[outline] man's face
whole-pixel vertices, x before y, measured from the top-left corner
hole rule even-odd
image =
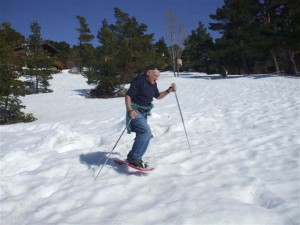
[[[147,73],[147,80],[153,85],[155,84],[157,79],[158,79],[160,75],[160,71],[156,69],[152,70],[148,70]]]

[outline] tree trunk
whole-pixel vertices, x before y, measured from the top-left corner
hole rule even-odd
[[[5,100],[4,111],[3,124],[7,123],[8,119],[8,112],[9,108],[8,110],[9,99],[9,95],[8,95],[4,97],[6,98],[5,99],[4,102]]]
[[[288,63],[289,68],[289,72],[290,70],[292,74],[298,75],[298,70],[294,60],[293,57],[292,51],[289,49],[286,50],[286,51]]]
[[[35,86],[36,90],[36,94],[38,94],[39,90],[38,92],[38,76],[36,76],[36,82]]]
[[[243,54],[241,56],[244,69],[245,72],[248,76],[249,74],[250,73],[248,64],[247,59],[245,53],[241,53]]]
[[[275,51],[272,49],[270,51],[274,64],[274,65],[276,69],[276,73],[279,74],[280,74],[280,71],[276,57]]]
[[[172,55],[173,67],[174,77],[176,77],[176,68],[175,55],[175,51],[173,46],[171,47]]]

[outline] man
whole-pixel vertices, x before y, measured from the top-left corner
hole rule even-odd
[[[131,150],[127,156],[127,162],[138,167],[145,168],[149,166],[143,162],[142,157],[146,151],[149,144],[150,140],[153,136],[149,126],[147,123],[147,116],[150,115],[150,112],[153,107],[152,100],[153,102],[153,98],[159,99],[163,98],[171,92],[176,92],[176,84],[172,83],[170,87],[166,91],[160,92],[158,90],[156,81],[160,75],[160,71],[157,66],[152,65],[147,68],[145,73],[136,77],[132,82],[129,89],[126,94],[125,99],[125,103],[128,116],[132,119],[130,124],[128,127],[128,134],[132,131],[136,133],[136,137]]]

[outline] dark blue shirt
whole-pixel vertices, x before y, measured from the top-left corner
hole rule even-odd
[[[153,97],[158,98],[159,94],[159,93],[156,82],[153,86],[146,78],[145,75],[140,75],[133,79],[133,80],[128,91],[127,91],[126,95],[130,96],[132,101],[133,102],[139,105],[144,106],[149,106],[153,100]]]

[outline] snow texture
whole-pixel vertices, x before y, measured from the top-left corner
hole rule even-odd
[[[300,224],[299,204],[299,192],[300,106],[299,102],[300,90],[300,79],[293,77],[284,77],[273,75],[255,75],[222,79],[197,73],[182,73],[177,79],[169,72],[162,73],[158,83],[159,90],[166,90],[173,81],[177,84],[177,94],[191,146],[190,153],[174,93],[161,100],[154,100],[154,107],[149,122],[154,136],[144,159],[157,169],[149,173],[138,172],[109,160],[96,181],[94,179],[116,142],[125,126],[125,109],[124,98],[102,99],[87,98],[87,94],[92,87],[87,84],[85,78],[63,71],[51,80],[52,93],[25,96],[22,100],[27,107],[25,112],[32,113],[39,119],[35,122],[1,126],[0,156],[1,168],[0,207],[0,225],[43,224],[85,224],[178,225],[188,224],[239,225],[293,225]],[[110,157],[125,158],[133,143],[134,133],[129,135],[125,132]]]

